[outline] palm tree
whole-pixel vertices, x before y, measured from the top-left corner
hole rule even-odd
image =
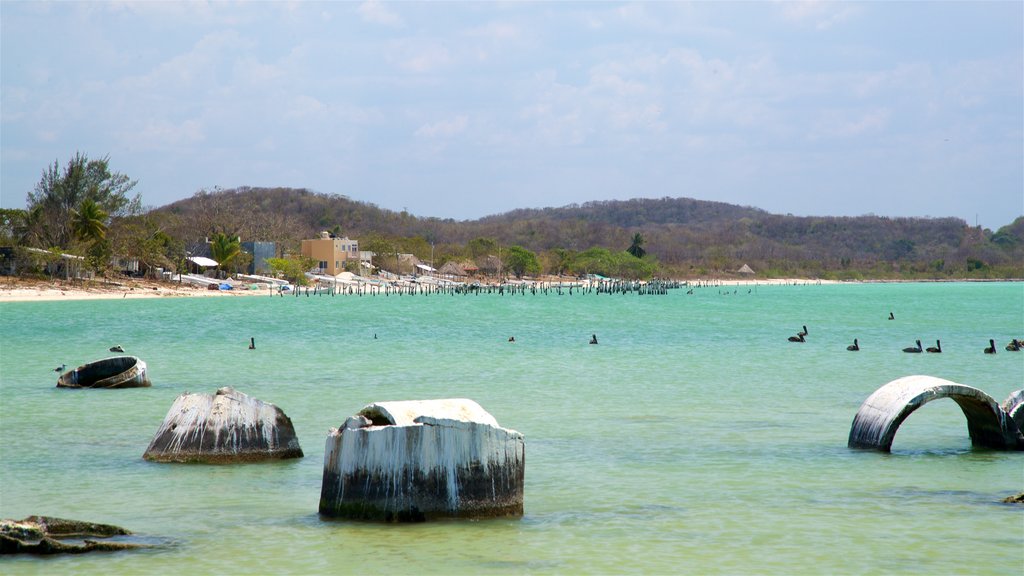
[[[218,262],[218,270],[226,268],[229,263],[238,256],[241,250],[240,242],[237,236],[229,236],[223,233],[216,233],[211,240],[211,252],[212,258]]]
[[[107,228],[105,221],[108,216],[96,202],[88,198],[83,200],[78,209],[73,211],[72,216],[71,227],[74,234],[79,240],[87,241],[93,243],[100,241],[105,238]]]
[[[642,247],[645,241],[643,237],[640,233],[636,233],[633,237],[631,245],[626,251],[637,258],[643,258],[646,252]]]

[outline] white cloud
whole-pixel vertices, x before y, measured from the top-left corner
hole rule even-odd
[[[437,138],[448,138],[464,132],[468,125],[468,115],[460,115],[453,118],[429,124],[425,124],[419,127],[415,132],[416,137]]]
[[[820,0],[783,0],[777,3],[785,19],[798,23],[810,23],[816,30],[827,30],[838,24],[843,23],[857,16],[860,12],[860,8],[852,3]]]
[[[143,150],[163,150],[175,148],[186,148],[203,142],[206,138],[201,121],[191,119],[178,123],[160,119],[147,120],[142,126],[126,126],[127,130],[119,131],[118,136],[126,148],[133,148]]]
[[[417,73],[428,73],[449,65],[452,61],[452,57],[447,47],[430,40],[421,40],[412,39],[394,42],[387,51],[386,57],[388,61],[402,69]]]
[[[360,4],[357,9],[358,12],[364,21],[371,23],[394,27],[401,26],[403,23],[401,17],[383,4],[375,0],[369,0]]]

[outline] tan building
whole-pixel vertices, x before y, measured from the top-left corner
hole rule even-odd
[[[328,232],[323,231],[318,239],[302,240],[301,247],[301,255],[316,260],[319,273],[333,276],[343,272],[346,260],[359,260],[360,254],[357,242],[346,237],[342,238],[332,237]]]

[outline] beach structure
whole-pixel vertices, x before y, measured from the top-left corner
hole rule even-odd
[[[230,387],[222,387],[215,394],[185,393],[177,397],[143,456],[147,461],[166,462],[232,463],[294,458],[301,458],[303,453],[290,418],[277,406],[251,397]]]
[[[754,270],[749,267],[749,265],[745,263],[741,268],[737,270],[738,274],[746,275],[750,276],[755,274]]]
[[[381,402],[368,405],[338,428],[331,429],[326,440],[322,486],[319,513],[328,517],[405,522],[444,518],[474,518],[522,515],[525,459],[524,439],[521,433],[500,427],[495,419],[474,401],[467,399],[434,400]]]
[[[105,388],[109,389],[147,387],[151,386],[146,363],[137,357],[133,356],[117,356],[99,360],[79,366],[73,370],[61,374],[57,380],[57,387],[66,388]]]
[[[352,259],[360,263],[360,252],[357,241],[345,237],[339,238],[332,235],[326,231],[322,231],[319,238],[301,240],[301,252],[302,256],[311,258],[317,262],[318,273],[322,275],[335,276],[344,270],[345,262]]]
[[[958,404],[966,418],[969,435],[973,445],[1000,450],[1024,450],[1024,439],[1019,424],[1021,416],[1011,417],[1010,413],[1019,414],[1024,397],[1024,391],[1014,392],[1002,407],[991,397],[979,389],[936,377],[921,375],[912,375],[892,381],[878,389],[865,400],[854,417],[848,440],[849,448],[866,448],[889,452],[898,428],[910,414],[928,402],[949,397]]]

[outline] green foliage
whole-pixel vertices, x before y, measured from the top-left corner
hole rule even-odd
[[[633,236],[631,245],[627,250],[628,253],[637,258],[643,258],[647,251],[642,247],[645,241],[642,235],[638,232]]]
[[[122,174],[109,172],[108,159],[92,160],[80,153],[76,153],[62,170],[58,160],[44,171],[34,190],[27,194],[28,229],[27,236],[31,243],[38,246],[67,248],[75,237],[73,220],[76,213],[80,213],[87,200],[95,204],[100,210],[110,216],[115,217],[136,213],[140,210],[140,198],[129,199],[127,195],[137,183]]]
[[[303,286],[309,283],[304,273],[316,265],[316,261],[308,257],[293,257],[289,258],[270,258],[266,259],[267,264],[270,268],[272,274],[283,278],[297,286]]]
[[[210,242],[210,246],[212,258],[218,262],[218,269],[222,270],[226,270],[239,255],[241,251],[241,246],[238,237],[234,235],[229,235],[218,232],[213,235]]]
[[[105,239],[107,228],[105,222],[107,218],[107,213],[103,211],[95,201],[90,198],[85,198],[79,208],[72,212],[72,232],[77,239],[91,243]]]
[[[498,244],[496,240],[489,238],[478,237],[471,240],[467,243],[467,250],[471,258],[476,259],[496,254],[498,250]]]
[[[20,209],[6,209],[0,208],[0,245],[19,245],[23,244],[27,229],[28,211]]]
[[[535,253],[519,246],[511,246],[504,258],[504,265],[519,278],[525,275],[535,275],[540,273],[540,265]]]

